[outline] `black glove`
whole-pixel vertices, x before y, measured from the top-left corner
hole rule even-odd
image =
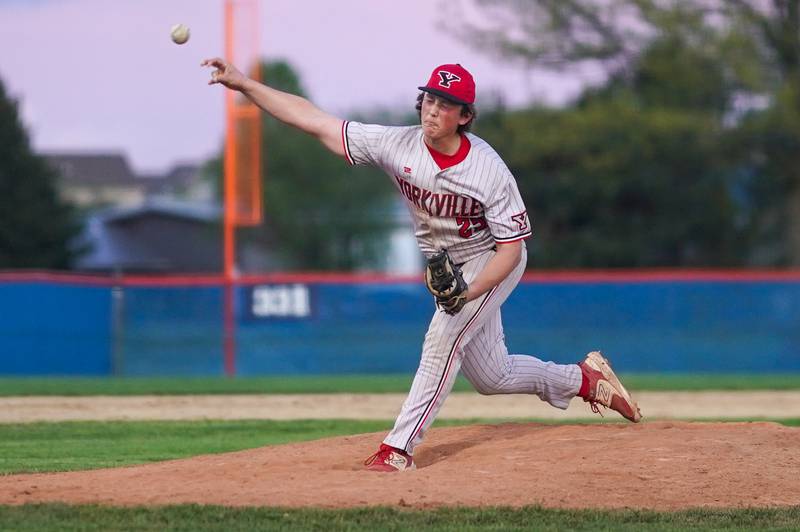
[[[460,268],[453,263],[446,250],[443,249],[428,259],[425,278],[428,290],[435,296],[438,308],[451,315],[456,314],[465,306],[468,286],[463,278]]]

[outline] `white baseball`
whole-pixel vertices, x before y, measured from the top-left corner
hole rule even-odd
[[[178,44],[183,44],[187,42],[190,36],[190,30],[186,25],[182,24],[177,24],[171,27],[171,35],[172,41]]]

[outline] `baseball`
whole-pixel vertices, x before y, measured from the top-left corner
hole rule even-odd
[[[171,35],[172,41],[179,45],[187,42],[190,36],[190,30],[186,25],[182,24],[177,24],[171,27]]]

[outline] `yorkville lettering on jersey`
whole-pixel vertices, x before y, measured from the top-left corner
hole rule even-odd
[[[426,189],[413,185],[399,176],[395,176],[400,190],[407,199],[419,209],[424,211],[433,216],[442,217],[458,217],[475,218],[483,216],[484,210],[482,203],[468,196],[462,196],[454,194],[444,194],[434,193]]]

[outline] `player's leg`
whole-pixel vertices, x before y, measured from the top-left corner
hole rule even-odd
[[[578,394],[582,381],[582,373],[578,364],[559,364],[543,361],[533,356],[516,354],[508,355],[499,309],[463,349],[462,372],[479,393],[488,395],[517,393],[534,394],[557,408],[566,409],[572,398]]]
[[[642,418],[638,406],[613,371],[608,361],[598,352],[590,352],[580,364],[559,364],[543,361],[535,357],[526,355],[508,355],[499,310],[473,337],[463,349],[462,372],[480,394],[500,394],[521,393],[534,394],[555,407],[566,409],[573,397],[578,396],[591,404],[594,411],[598,413],[597,403],[614,410],[630,421],[637,422]]]
[[[449,339],[443,338],[438,331],[442,329],[450,329],[448,322],[459,322],[462,342],[469,323],[462,320],[455,320],[443,313],[437,312],[434,316],[425,337],[422,356],[411,387],[392,430],[384,440],[385,444],[405,451],[410,454],[422,439],[425,432],[431,424],[451,390],[460,368],[460,350],[458,334]]]
[[[476,331],[481,329],[485,321],[495,314],[519,280],[524,270],[524,260],[503,282],[482,297],[467,304],[461,312],[452,316],[440,311],[435,312],[424,340],[421,360],[409,393],[393,428],[384,441],[385,444],[410,454],[421,441],[427,429],[432,423],[449,393],[460,368],[463,346],[469,343]],[[461,266],[465,279],[469,283],[493,256],[494,252],[488,252]]]

